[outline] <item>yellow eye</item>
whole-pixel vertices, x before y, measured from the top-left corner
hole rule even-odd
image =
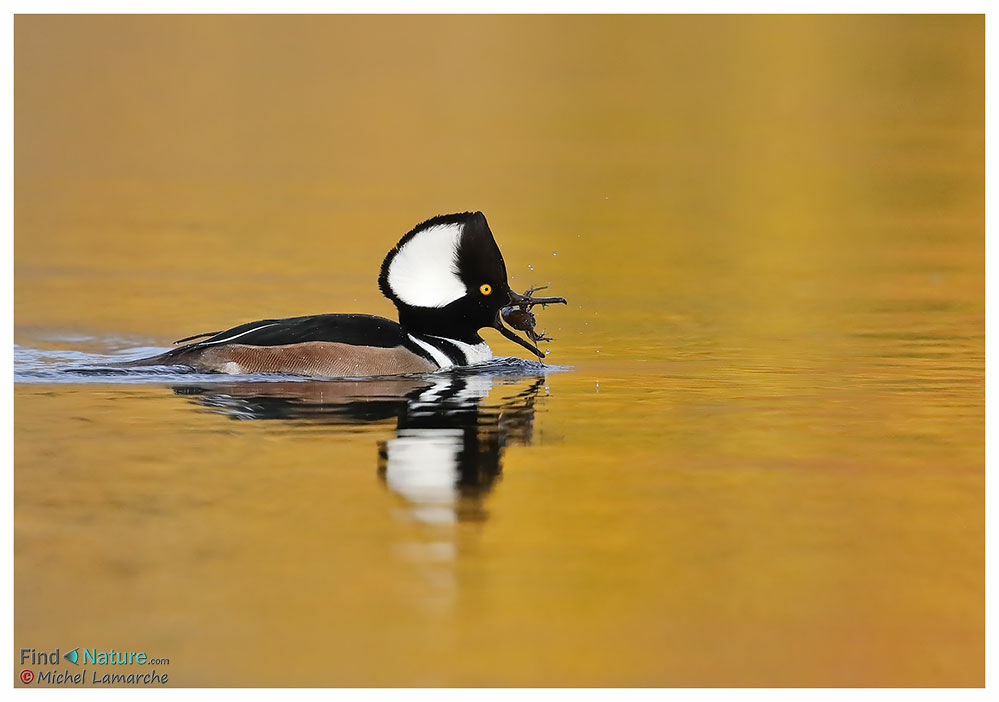
[[[484,295],[490,295],[492,291],[492,287],[488,284],[484,284],[479,287],[480,292]]]

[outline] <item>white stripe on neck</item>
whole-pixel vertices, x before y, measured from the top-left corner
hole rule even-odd
[[[494,358],[491,349],[484,340],[475,345],[449,338],[437,336],[433,336],[433,338],[438,338],[453,344],[460,349],[465,357],[465,364],[470,365],[486,361]]]
[[[454,364],[448,356],[441,350],[429,343],[421,340],[410,334],[408,334],[409,339],[429,353],[440,369],[452,368]]]
[[[483,362],[494,358],[491,349],[485,341],[481,341],[477,344],[471,344],[451,338],[433,335],[426,335],[434,339],[439,339],[456,347],[464,357],[464,361],[456,364],[445,352],[433,344],[408,334],[410,339],[430,354],[441,370],[461,365],[470,365]]]

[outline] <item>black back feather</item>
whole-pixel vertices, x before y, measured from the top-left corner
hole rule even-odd
[[[403,345],[406,336],[400,324],[382,317],[362,314],[323,314],[279,319],[268,319],[243,324],[224,331],[214,333],[208,338],[183,348],[191,349],[226,343],[243,344],[255,346],[273,346],[309,342],[333,342],[387,348]],[[196,335],[188,338],[193,339],[206,335]]]

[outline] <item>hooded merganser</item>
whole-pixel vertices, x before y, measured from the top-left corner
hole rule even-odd
[[[523,296],[513,291],[508,284],[504,260],[482,212],[441,215],[427,220],[405,235],[383,260],[378,281],[381,292],[395,304],[400,322],[364,314],[327,314],[250,322],[227,330],[194,335],[175,343],[193,342],[157,356],[123,364],[128,366],[183,365],[199,370],[235,374],[271,372],[330,377],[350,377],[429,372],[482,362],[493,357],[491,349],[477,332],[484,327],[494,327],[506,337],[544,359],[544,354],[534,346],[502,325],[502,310],[513,307],[525,311],[538,304],[567,303],[563,297],[531,297],[534,287]]]

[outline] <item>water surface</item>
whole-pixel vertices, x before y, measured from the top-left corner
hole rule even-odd
[[[168,658],[171,685],[981,685],[984,681],[984,26],[981,17],[715,17],[217,18],[18,17],[15,26],[15,647],[133,649]],[[326,312],[393,313],[375,285],[381,258],[406,230],[432,214],[469,209],[485,211],[518,290],[547,282],[571,304],[539,312],[539,326],[555,337],[547,365],[506,359],[467,372],[368,381],[83,370],[165,347],[174,339],[255,319]],[[487,329],[483,334],[501,359],[521,350]]]

